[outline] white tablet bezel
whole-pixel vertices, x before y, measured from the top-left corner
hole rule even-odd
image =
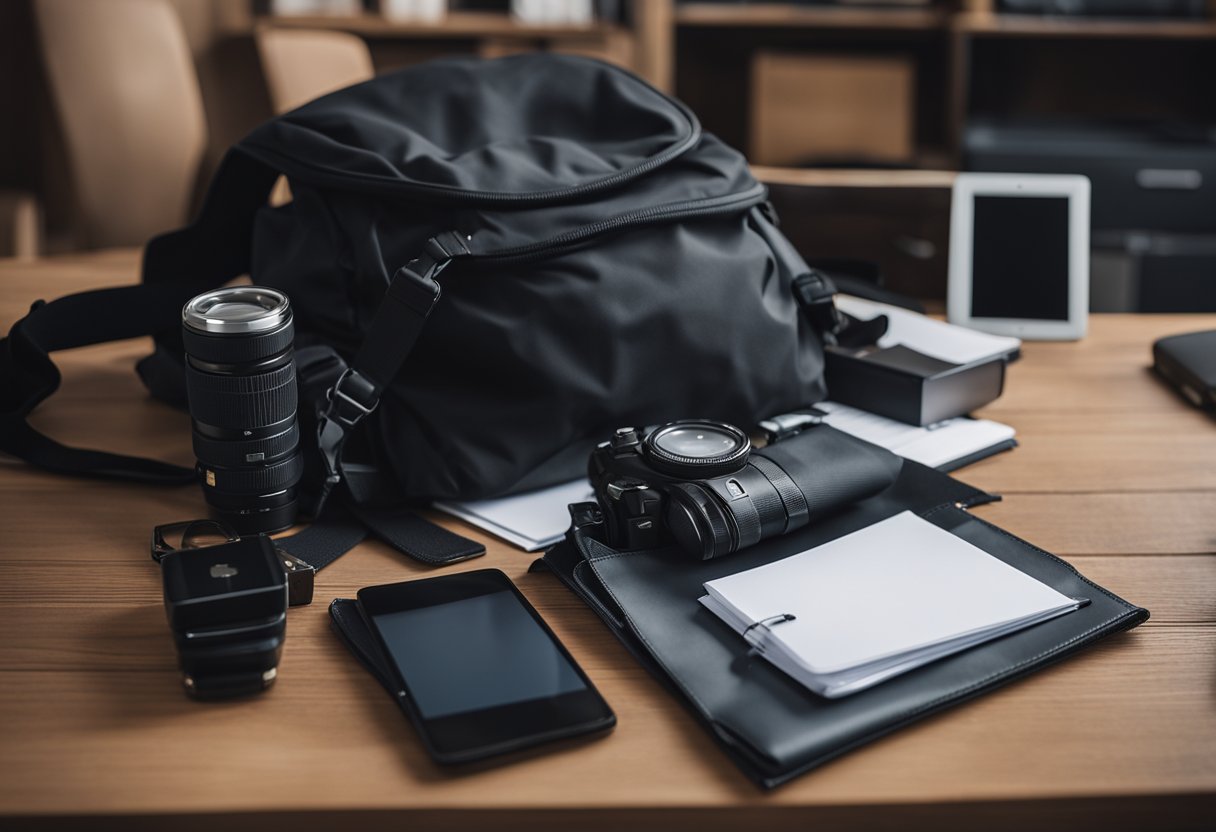
[[[1083,175],[1063,175],[959,173],[953,186],[947,302],[948,322],[999,335],[1009,335],[1030,340],[1076,340],[1086,334],[1089,297],[1089,223],[1090,181]],[[971,316],[974,196],[1056,196],[1069,198],[1069,313],[1066,321],[975,317]],[[1027,240],[1027,245],[1034,245],[1034,240]]]

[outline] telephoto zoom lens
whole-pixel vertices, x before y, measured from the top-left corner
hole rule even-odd
[[[254,285],[213,290],[193,298],[183,307],[183,339],[186,355],[186,379],[193,434],[193,445],[205,499],[216,518],[226,522],[242,535],[280,531],[293,525],[297,509],[297,488],[304,468],[299,446],[296,375],[293,350],[294,331],[290,301],[282,292]]]

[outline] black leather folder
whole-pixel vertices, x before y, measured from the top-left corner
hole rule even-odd
[[[931,714],[967,700],[1058,661],[1106,635],[1134,627],[1148,618],[1148,613],[1087,580],[1066,562],[971,514],[967,509],[998,498],[909,460],[895,484],[882,493],[791,534],[769,540],[725,558],[697,562],[675,548],[626,552],[614,551],[576,527],[533,567],[551,569],[563,582],[593,608],[626,647],[691,709],[727,754],[747,775],[766,788],[779,785],[840,755]],[[750,651],[748,643],[698,603],[705,582],[798,553],[906,510],[912,511],[1070,597],[1086,598],[1091,602],[1076,611],[925,666],[858,693],[832,701],[815,695]]]

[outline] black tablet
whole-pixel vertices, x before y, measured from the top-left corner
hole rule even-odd
[[[580,667],[506,575],[498,570],[480,570],[359,590],[359,606],[399,689],[397,696],[419,732],[430,754],[440,763],[464,763],[558,739],[609,729],[615,724],[615,716]]]

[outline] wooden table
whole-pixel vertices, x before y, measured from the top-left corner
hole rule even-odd
[[[533,557],[487,537],[488,556],[457,568],[500,567],[514,578],[583,665],[620,717],[611,736],[477,774],[452,775],[431,764],[397,708],[330,632],[325,602],[368,585],[432,573],[378,543],[365,543],[319,575],[314,605],[292,610],[279,681],[268,694],[246,701],[200,705],[181,693],[155,566],[146,554],[151,526],[204,513],[197,489],[171,490],[56,477],[7,459],[0,464],[0,814],[10,816],[102,815],[124,829],[132,816],[174,820],[177,829],[244,829],[331,825],[394,829],[682,829],[1089,829],[1214,828],[1216,819],[1216,423],[1184,405],[1147,371],[1150,342],[1161,335],[1216,327],[1211,316],[1097,316],[1081,343],[1028,343],[1023,360],[1011,368],[1006,394],[984,414],[1015,425],[1022,448],[965,469],[962,478],[1006,497],[976,513],[1070,560],[1085,574],[1152,612],[1151,622],[1054,667],[858,750],[770,794],[759,791],[732,766],[683,708],[634,662],[594,616],[550,576],[525,574]],[[130,342],[60,354],[64,390],[36,413],[36,425],[62,440],[189,463],[188,417],[148,399],[131,368],[147,344]],[[26,262],[0,261],[0,327],[6,330],[34,298],[134,280],[139,262],[133,251]]]

